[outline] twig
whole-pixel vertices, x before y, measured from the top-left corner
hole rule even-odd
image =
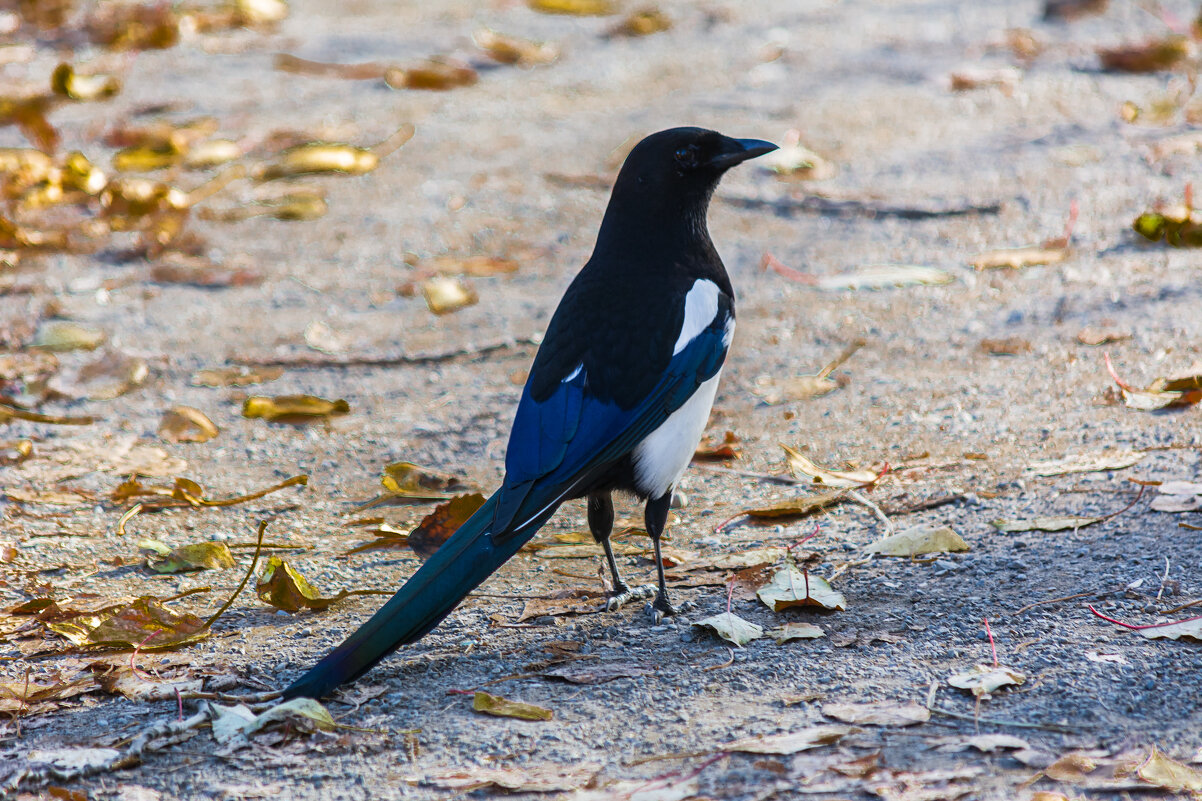
[[[858,502],[872,510],[875,514],[883,523],[887,532],[890,536],[894,534],[896,530],[893,524],[880,508],[880,507],[868,499],[861,493],[856,490],[847,490],[847,497]]]
[[[1166,587],[1170,570],[1170,561],[1168,556],[1165,556],[1165,570],[1163,574],[1158,592],[1155,599],[1156,603],[1160,601]]]
[[[713,472],[732,474],[787,485],[804,485],[809,486],[811,482],[797,479],[791,476],[780,474],[772,474],[738,469],[712,464],[695,462],[692,466],[697,469]]]
[[[1067,596],[1059,597],[1031,603],[1024,606],[1012,613],[1012,616],[1017,616],[1038,606],[1089,597],[1103,592],[1108,593],[1113,592],[1113,590],[1107,590],[1096,589]]]
[[[235,591],[230,597],[205,623],[203,628],[208,629],[233,603],[245,587],[254,572],[261,551],[260,547],[256,547],[250,567]],[[257,539],[260,546],[270,520],[263,520],[259,522]]]
[[[767,210],[781,217],[791,217],[796,213],[805,213],[831,217],[865,217],[870,219],[888,217],[910,220],[922,220],[934,218],[973,215],[998,214],[1001,209],[1001,202],[976,205],[969,204],[939,208],[934,207],[901,206],[853,200],[836,200],[816,195],[808,195],[800,199],[784,198],[769,200],[757,198],[718,195],[716,199],[736,207],[751,210]]]
[[[821,380],[826,378],[843,364],[860,349],[866,345],[867,341],[863,339],[856,339],[838,355],[835,359],[820,370],[816,377],[817,379]]]
[[[438,363],[465,357],[477,357],[530,345],[539,345],[539,340],[533,336],[515,339],[507,339],[481,346],[467,346],[440,352],[381,356],[354,356],[339,358],[324,358],[307,355],[283,357],[234,356],[229,360],[237,364],[258,367],[284,367],[290,369],[341,369],[363,367],[389,367]]]
[[[725,668],[730,666],[733,664],[735,655],[733,649],[728,647],[729,657],[727,661],[723,663],[699,669],[703,672],[707,672]]]
[[[1165,615],[1176,613],[1188,608],[1191,608],[1195,606],[1202,605],[1202,599],[1197,599],[1170,609],[1162,611],[1160,614]]]

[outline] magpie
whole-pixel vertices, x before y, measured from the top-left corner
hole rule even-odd
[[[655,594],[648,608],[656,622],[675,613],[667,595],[660,546],[674,487],[688,465],[706,425],[735,324],[734,293],[723,264],[707,232],[707,208],[720,178],[730,167],[777,149],[770,141],[728,138],[712,130],[684,126],[652,134],[633,147],[618,175],[590,259],[572,281],[552,317],[522,393],[509,438],[502,485],[365,624],[284,691],[284,697],[321,697],[341,684],[357,678],[398,647],[423,637],[539,530],[565,501],[586,498],[589,529],[603,550],[614,583],[608,609]],[[658,586],[632,589],[621,578],[610,541],[614,518],[612,492],[630,493],[645,501],[645,525],[654,547]]]

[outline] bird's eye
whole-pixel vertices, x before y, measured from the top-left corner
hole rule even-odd
[[[695,146],[690,145],[679,149],[675,152],[674,157],[678,165],[684,168],[692,168],[697,166],[697,151]]]

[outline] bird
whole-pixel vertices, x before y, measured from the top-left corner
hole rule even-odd
[[[706,425],[735,326],[734,288],[708,233],[707,212],[713,192],[727,169],[778,148],[768,140],[732,138],[704,128],[678,127],[649,135],[632,148],[617,176],[590,258],[571,282],[551,318],[520,397],[507,446],[504,478],[500,486],[367,622],[282,692],[284,698],[318,698],[363,674],[393,651],[424,636],[536,533],[566,500],[585,499],[590,533],[601,546],[613,580],[608,610],[644,599],[654,622],[676,613],[667,593],[660,544],[676,485],[691,460]],[[610,541],[614,521],[613,492],[631,494],[645,502],[644,521],[654,549],[657,585],[631,588],[620,575]]]

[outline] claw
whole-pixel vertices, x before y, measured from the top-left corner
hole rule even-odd
[[[685,609],[685,604],[679,610],[671,604],[665,596],[657,594],[655,600],[647,604],[645,608],[648,615],[652,618],[653,624],[658,625],[667,617],[674,616]]]
[[[636,587],[619,592],[609,598],[607,602],[606,609],[611,612],[619,609],[623,606],[633,601],[638,601],[650,598],[656,594],[657,590],[654,586],[647,585]]]

